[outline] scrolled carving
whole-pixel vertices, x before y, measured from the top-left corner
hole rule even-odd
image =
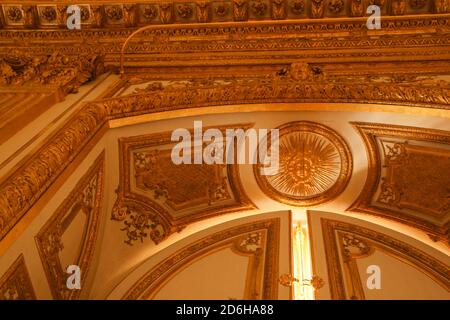
[[[134,203],[129,203],[123,202],[118,198],[113,209],[112,219],[122,221],[124,226],[120,230],[125,232],[126,238],[125,243],[132,246],[137,241],[143,242],[146,237],[149,237],[155,244],[159,243],[170,235],[175,230],[171,230],[169,226],[162,221],[158,214],[150,212],[152,211]]]
[[[188,4],[184,3],[182,4],[178,4],[176,7],[176,11],[178,16],[184,19],[188,19],[192,17],[194,12],[192,6]]]
[[[352,259],[364,257],[370,254],[372,250],[369,243],[363,239],[358,237],[353,234],[349,233],[345,233],[342,238],[343,255],[347,258]]]
[[[434,0],[434,5],[435,13],[445,13],[450,11],[450,5],[449,1],[445,0]]]
[[[406,0],[392,0],[391,5],[392,14],[397,15],[402,15],[405,13],[406,9]]]
[[[8,269],[5,273],[0,279],[0,300],[36,300],[35,294],[25,262],[23,254],[21,254]]]
[[[104,14],[103,16],[104,9],[102,5],[93,5],[91,6],[93,22],[94,26],[99,28],[103,26],[104,18]]]
[[[429,0],[409,0],[409,4],[411,8],[417,10],[421,9],[425,7],[428,1]]]
[[[222,18],[228,15],[229,10],[227,6],[225,4],[221,3],[216,6],[214,11],[217,16]]]
[[[363,0],[351,0],[350,9],[351,16],[355,17],[359,17],[364,15],[364,9],[365,9],[364,5]]]
[[[271,5],[272,3],[272,19],[277,20],[283,19],[286,18],[287,13],[286,11],[286,7],[285,0],[272,0]]]
[[[159,5],[160,9],[160,19],[162,23],[171,23],[173,18],[173,7],[172,3],[162,3]]]
[[[158,13],[158,10],[156,6],[152,5],[145,5],[142,10],[142,16],[146,21],[150,21],[156,18]]]
[[[123,19],[125,26],[131,27],[135,25],[136,17],[136,5],[134,4],[124,4],[123,9]]]
[[[244,21],[248,19],[248,2],[245,0],[233,0],[233,5],[234,3],[233,10],[234,20],[237,21]]]
[[[197,21],[203,23],[208,22],[209,18],[209,6],[208,2],[197,2],[196,5],[196,9]]]
[[[24,13],[24,26],[28,28],[34,28],[36,25],[35,16],[35,12],[36,8],[37,7],[29,5],[31,6],[26,5],[28,6],[22,6],[22,9]]]
[[[324,14],[325,2],[325,0],[311,0],[311,12],[312,18],[322,18]]]
[[[77,57],[71,57],[64,55],[59,52],[55,52],[51,55],[47,56],[37,56],[33,57],[26,53],[12,52],[10,55],[0,56],[0,83],[19,86],[32,83],[60,85],[66,93],[77,92],[78,87],[82,84],[94,78],[102,73],[104,69],[102,57],[95,55],[81,55]]]
[[[105,14],[107,18],[113,21],[117,21],[115,22],[122,20],[123,16],[123,10],[122,6],[118,5],[111,5],[113,6],[109,6],[105,7]]]

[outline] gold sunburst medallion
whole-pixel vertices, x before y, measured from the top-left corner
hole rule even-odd
[[[255,165],[255,175],[258,183],[265,194],[278,201],[297,206],[310,206],[325,202],[334,198],[343,191],[347,184],[351,174],[352,166],[351,153],[343,138],[331,129],[321,124],[305,121],[287,123],[279,128],[279,171],[273,175],[260,175],[261,164]]]

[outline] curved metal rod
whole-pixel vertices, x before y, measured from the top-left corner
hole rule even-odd
[[[120,74],[122,78],[124,75],[124,57],[125,51],[131,39],[140,33],[144,31],[153,29],[158,30],[165,30],[174,29],[181,26],[179,24],[177,25],[150,25],[144,26],[136,30],[127,38],[122,46],[120,56]],[[230,27],[242,25],[244,24],[241,22],[212,22],[210,23],[195,23],[183,25],[187,28],[192,28],[204,26],[205,27]],[[258,25],[271,24],[294,24],[299,22],[297,21],[291,21],[287,20],[285,21],[278,20],[280,21],[247,21],[246,26]]]

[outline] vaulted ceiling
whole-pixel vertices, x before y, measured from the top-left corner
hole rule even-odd
[[[291,296],[280,280],[269,255],[279,255],[280,274],[293,275],[289,264],[291,219],[311,225],[314,272],[325,280],[322,298],[362,298],[375,296],[362,288],[356,262],[380,258],[387,266],[406,261],[420,267],[420,276],[409,270],[412,280],[425,274],[436,282],[430,285],[438,297],[449,289],[448,252],[450,217],[449,163],[450,155],[450,3],[445,0],[247,0],[202,1],[81,1],[81,30],[67,30],[67,1],[29,1],[25,4],[3,2],[0,6],[0,249],[0,297],[77,299],[81,298],[133,298],[170,297],[166,269],[182,274],[181,262],[191,263],[207,256],[214,265],[214,252],[237,265],[250,266],[245,288],[224,276],[244,298]],[[202,120],[205,128],[280,128],[280,173],[274,176],[262,176],[257,165],[174,165],[170,158],[173,128],[193,128],[193,120]],[[87,275],[81,292],[64,289],[64,268],[75,260]],[[367,30],[365,8],[373,3],[382,9],[381,30]],[[264,263],[255,265],[256,259],[249,243],[266,252]],[[208,274],[200,265],[188,272]],[[187,284],[188,276],[176,281]],[[338,260],[321,261],[324,256]]]

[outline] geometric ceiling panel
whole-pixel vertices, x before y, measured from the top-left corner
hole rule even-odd
[[[298,206],[311,206],[331,200],[340,194],[346,187],[352,172],[352,159],[350,150],[343,138],[331,129],[323,125],[307,121],[301,121],[288,123],[279,127],[279,171],[273,175],[260,175],[261,164],[253,166],[257,182],[263,191],[270,197],[283,203]]]
[[[119,139],[120,161],[120,179],[118,191],[118,197],[112,212],[112,219],[123,221],[126,234],[126,243],[131,245],[138,240],[142,241],[147,235],[157,244],[172,233],[195,221],[227,213],[251,209],[255,208],[242,189],[237,166],[233,164],[189,164],[185,163],[174,164],[171,157],[172,148],[179,142],[171,142],[171,132],[153,134]],[[250,125],[235,125],[227,127],[246,129]],[[224,132],[225,127],[218,129]],[[195,153],[200,151],[192,151],[195,158]]]
[[[450,211],[450,132],[440,130],[424,129],[412,127],[365,123],[353,123],[365,141],[369,162],[369,168],[367,180],[363,190],[356,202],[349,209],[350,211],[370,213],[399,221],[425,230],[433,240],[443,239],[449,241]]]
[[[35,294],[24,259],[24,256],[21,254],[8,269],[4,275],[0,279],[0,300],[35,300],[36,298]]]
[[[96,242],[100,219],[100,210],[103,188],[104,162],[104,153],[103,151],[88,171],[77,184],[69,195],[35,237],[39,253],[49,284],[54,299],[62,299],[66,300],[79,298],[82,290],[69,290],[66,283],[69,274],[65,272],[70,264],[79,266],[81,273],[81,288],[83,288],[93,256]]]

